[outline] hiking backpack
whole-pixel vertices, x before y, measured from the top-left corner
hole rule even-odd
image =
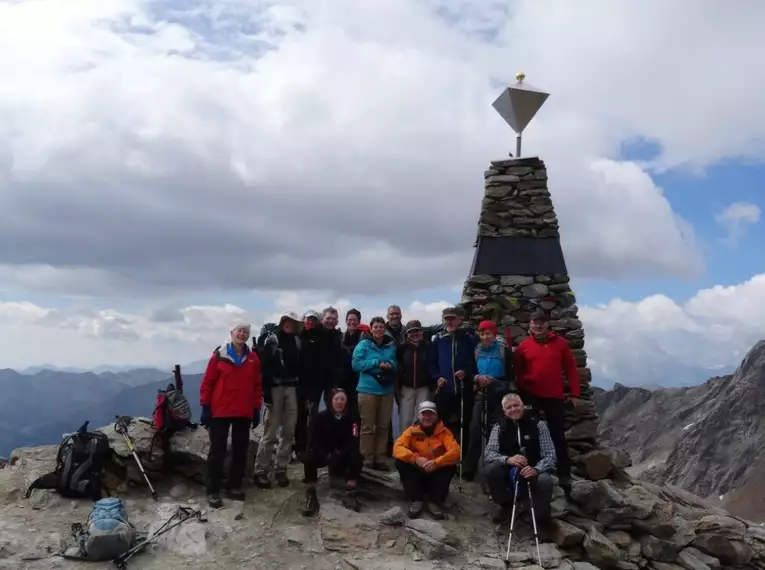
[[[183,383],[180,371],[180,366],[176,365],[174,369],[175,383],[169,383],[165,390],[158,390],[153,417],[153,426],[156,434],[160,434],[168,436],[189,426],[191,422],[192,412],[188,401],[183,393]]]
[[[79,498],[88,497],[98,500],[102,498],[102,488],[101,477],[110,452],[108,437],[102,432],[87,432],[89,422],[85,422],[78,431],[65,437],[58,448],[55,470],[39,478],[32,483],[27,490],[24,497],[28,499],[33,489],[53,489],[62,496],[72,498]]]
[[[127,552],[133,545],[137,537],[136,529],[129,522],[122,499],[116,498],[107,498],[96,501],[84,527],[79,523],[72,525],[72,533],[77,544],[74,548],[67,550],[64,554],[64,558],[97,561],[113,559]]]

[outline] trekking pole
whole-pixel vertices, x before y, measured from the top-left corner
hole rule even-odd
[[[485,451],[487,444],[489,435],[488,416],[488,388],[482,388],[481,394],[483,399],[482,404],[482,429],[481,456],[483,459],[481,466],[485,460]],[[488,490],[485,479],[483,476],[482,481],[482,486],[484,493]]]
[[[200,522],[207,522],[207,519],[202,517],[201,511],[196,511],[187,507],[178,506],[176,512],[161,526],[150,535],[140,542],[116,558],[112,560],[113,565],[120,570],[126,570],[128,561],[134,556],[159,537],[172,529],[189,520],[195,518]],[[179,519],[175,523],[170,524],[175,518]]]
[[[116,420],[114,428],[116,432],[122,435],[139,469],[151,491],[152,498],[156,501],[158,500],[158,496],[149,479],[138,455],[131,439],[128,434],[128,426],[131,419],[129,416],[115,416]]]
[[[462,493],[463,473],[463,455],[465,435],[464,424],[464,379],[461,383],[460,406],[460,450],[459,471],[458,492]]]
[[[541,557],[536,520],[533,499],[531,485],[529,481],[527,481],[526,484],[528,491],[530,508],[532,521],[537,554],[539,564],[540,568],[542,565],[541,561]]]
[[[509,533],[506,551],[505,562],[505,567],[509,569],[510,567],[510,551],[514,530],[514,526],[519,482],[518,467],[512,466],[509,472],[510,478],[513,483],[514,490]]]

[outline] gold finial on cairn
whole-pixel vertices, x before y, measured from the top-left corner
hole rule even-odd
[[[523,72],[518,72],[516,75],[516,79],[518,83],[520,83],[524,81],[525,77],[525,73]]]

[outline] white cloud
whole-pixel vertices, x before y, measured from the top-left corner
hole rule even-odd
[[[661,294],[653,295],[636,302],[628,302],[616,298],[607,304],[581,308],[580,315],[586,331],[586,347],[595,379],[607,384],[613,380],[626,384],[677,384],[698,383],[715,374],[732,372],[752,346],[765,337],[765,329],[757,315],[765,314],[765,274],[759,274],[742,283],[726,286],[719,285],[699,291],[685,302],[679,303]]]
[[[730,243],[735,244],[744,233],[748,225],[759,223],[761,212],[760,208],[756,204],[745,202],[735,202],[724,208],[716,217],[717,222],[725,228],[727,232],[727,238]]]
[[[765,4],[743,1],[734,12],[713,1],[639,2],[519,0],[513,2],[445,0],[380,2],[199,0],[174,6],[151,0],[59,2],[39,0],[0,4],[0,51],[15,55],[0,62],[0,282],[16,290],[46,289],[75,294],[165,295],[168,291],[279,290],[305,284],[340,295],[400,291],[460,281],[469,266],[486,163],[512,148],[512,135],[489,104],[499,91],[493,79],[509,80],[522,67],[530,82],[551,90],[552,96],[526,134],[525,151],[542,155],[548,164],[569,265],[576,276],[619,277],[652,274],[683,276],[699,273],[702,263],[690,229],[647,175],[647,166],[618,161],[622,143],[641,136],[663,149],[652,167],[704,166],[727,157],[764,155],[765,114],[755,113],[765,81],[757,55],[765,46],[759,23],[765,16]],[[746,87],[732,89],[719,72],[746,71]],[[389,277],[377,277],[383,265]]]

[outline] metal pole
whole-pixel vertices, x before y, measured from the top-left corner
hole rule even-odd
[[[516,139],[516,150],[515,157],[518,158],[521,156],[521,150],[522,134],[518,132]]]

